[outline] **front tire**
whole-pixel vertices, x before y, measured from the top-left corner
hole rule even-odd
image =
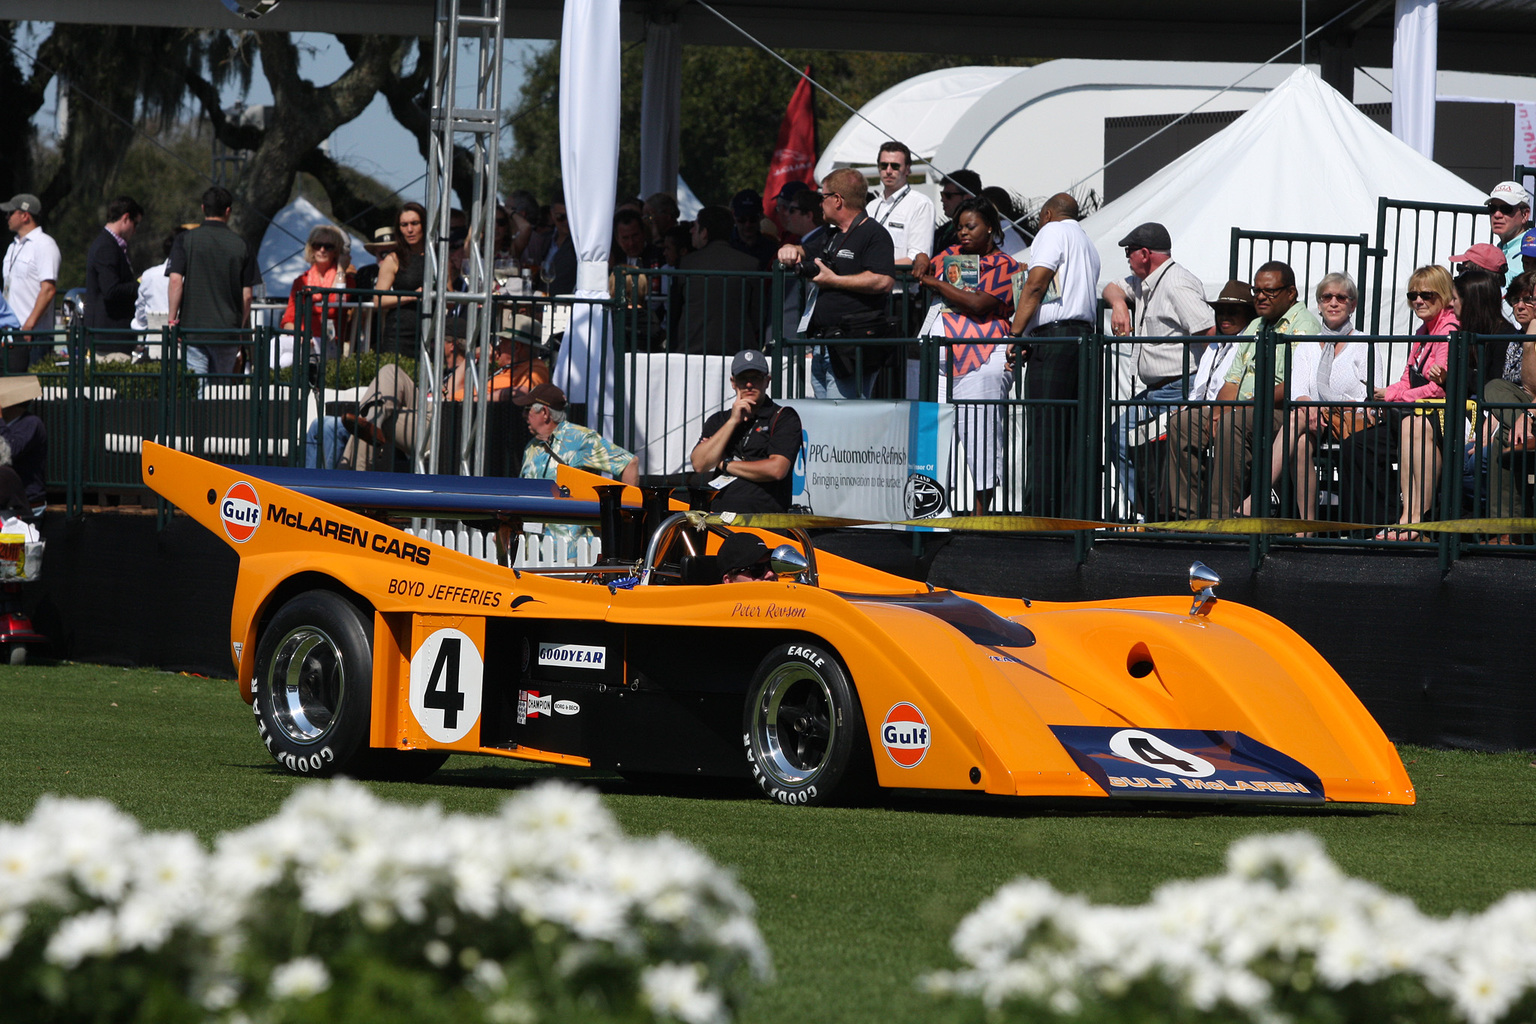
[[[254,678],[254,710],[261,739],[275,760],[291,773],[311,777],[345,775],[403,780],[425,778],[447,758],[445,754],[371,749],[370,736],[372,663],[370,623],[359,608],[337,593],[316,590],[300,594],[286,602],[272,618],[258,646]]]
[[[867,733],[860,702],[845,669],[833,653],[813,644],[799,642],[777,646],[765,656],[754,675],[744,712],[744,741],[750,771],[759,788],[772,799],[790,805],[818,805],[853,802],[867,795],[872,777]]]

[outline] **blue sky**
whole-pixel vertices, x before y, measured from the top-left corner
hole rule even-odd
[[[426,162],[419,152],[415,139],[393,119],[383,98],[377,98],[360,117],[341,127],[330,139],[332,158],[373,176],[391,188],[403,190],[405,198],[423,200],[426,187]],[[349,63],[341,44],[332,36],[320,33],[301,33],[294,36],[301,50],[301,73],[318,84],[327,84],[344,72]],[[507,40],[503,60],[503,110],[516,109],[522,79],[521,65],[529,54],[553,44],[547,40]],[[271,102],[271,94],[258,67],[248,94],[242,97],[237,89],[225,90],[224,99],[227,108],[243,98],[248,107]],[[43,133],[50,135],[56,130],[56,103],[53,89],[35,121]],[[30,39],[25,33],[19,41],[29,51],[52,29],[48,24],[33,24]],[[474,83],[473,59],[461,61],[460,80],[470,87]],[[502,133],[503,156],[511,144],[511,132]],[[474,95],[470,92],[461,92],[461,99]]]

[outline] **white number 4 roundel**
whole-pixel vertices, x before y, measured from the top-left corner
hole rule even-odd
[[[1121,757],[1135,761],[1149,768],[1182,776],[1200,778],[1207,777],[1215,772],[1215,766],[1203,758],[1175,746],[1149,732],[1133,729],[1118,731],[1111,739],[1109,745],[1112,752]]]
[[[483,660],[473,640],[457,629],[440,629],[429,636],[420,646],[411,660],[410,677],[410,706],[413,715],[428,737],[439,743],[451,743],[463,739],[478,721],[482,710]]]

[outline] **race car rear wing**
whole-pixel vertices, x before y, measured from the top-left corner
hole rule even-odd
[[[245,465],[228,467],[248,476],[342,507],[437,518],[489,518],[511,516],[549,522],[596,521],[600,516],[598,502],[575,500],[563,495],[570,493],[554,481],[534,479],[413,474],[367,471],[306,469]]]

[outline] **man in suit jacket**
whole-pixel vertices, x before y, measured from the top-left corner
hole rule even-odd
[[[694,354],[733,355],[743,349],[758,349],[763,305],[762,279],[737,277],[689,276],[677,278],[673,283],[669,350]],[[733,219],[730,209],[708,205],[699,211],[693,229],[694,251],[681,259],[679,270],[741,271],[758,272],[758,259],[731,246],[730,241]]]
[[[117,353],[130,354],[135,348],[134,338],[126,333],[130,328],[138,292],[138,283],[127,255],[128,243],[143,215],[143,208],[132,198],[122,195],[110,203],[107,210],[107,222],[88,250],[86,275],[85,326],[92,330],[89,341],[97,354]]]

